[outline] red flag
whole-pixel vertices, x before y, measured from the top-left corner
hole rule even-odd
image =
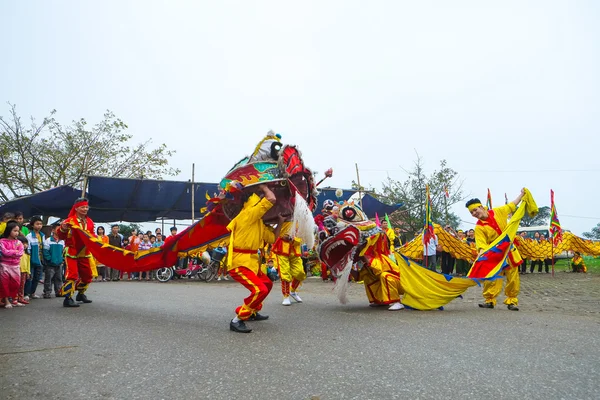
[[[490,190],[488,187],[487,195],[487,199],[486,204],[487,208],[491,210],[493,208],[492,206],[492,202]]]
[[[554,193],[551,188],[551,214],[549,231],[551,236],[553,237],[553,241],[555,245],[562,240],[562,230],[557,214],[554,199]]]

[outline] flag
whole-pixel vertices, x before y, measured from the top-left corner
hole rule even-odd
[[[426,194],[425,213],[423,235],[423,241],[426,246],[430,243],[428,242],[433,239],[435,234],[433,224],[431,217],[431,203],[430,196],[429,185],[426,185]]]
[[[490,190],[488,187],[487,194],[487,198],[486,205],[489,210],[490,210],[494,207],[492,207],[492,202]]]
[[[449,193],[447,185],[444,188],[446,198],[449,199]]]
[[[392,228],[392,225],[390,221],[387,212],[385,215],[385,219],[388,225],[388,228]]]
[[[376,212],[375,220],[377,227],[380,227],[381,225],[380,220],[377,213]]]
[[[508,204],[508,200],[506,192],[505,195],[505,205]]]
[[[551,214],[549,231],[552,237],[553,237],[553,241],[554,245],[563,240],[562,239],[562,230],[557,214],[554,199],[554,193],[551,189]]]

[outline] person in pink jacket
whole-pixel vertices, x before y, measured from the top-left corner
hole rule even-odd
[[[2,306],[8,309],[14,306],[25,306],[18,301],[18,297],[20,285],[20,260],[24,250],[23,243],[18,239],[20,232],[20,227],[16,221],[11,221],[6,224],[6,228],[0,239],[0,299],[2,299]],[[12,297],[12,302],[8,299]]]

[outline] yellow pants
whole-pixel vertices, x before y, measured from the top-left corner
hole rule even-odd
[[[518,296],[520,289],[520,281],[519,268],[510,266],[501,273],[506,277],[505,293],[506,297],[503,304],[510,305],[518,305]],[[503,279],[498,278],[492,281],[485,281],[483,287],[483,296],[485,300],[485,303],[490,303],[496,306],[496,298],[501,292],[503,283]]]
[[[363,280],[369,303],[384,304],[391,304],[400,301],[400,294],[403,293],[400,283],[400,277],[389,272],[382,272],[378,277],[369,272],[359,274],[359,279]]]
[[[288,256],[276,255],[276,266],[279,271],[280,276],[281,280],[286,282],[290,282],[294,279],[300,282],[304,281],[306,279],[306,275],[302,261],[301,257],[292,255]]]

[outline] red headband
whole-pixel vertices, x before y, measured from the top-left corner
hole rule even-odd
[[[74,202],[73,208],[75,208],[75,209],[79,207],[89,205],[88,200],[82,200],[75,203]]]
[[[80,200],[73,204],[72,209],[71,209],[69,214],[68,217],[71,217],[76,215],[76,209],[79,207],[89,205],[88,200]]]

